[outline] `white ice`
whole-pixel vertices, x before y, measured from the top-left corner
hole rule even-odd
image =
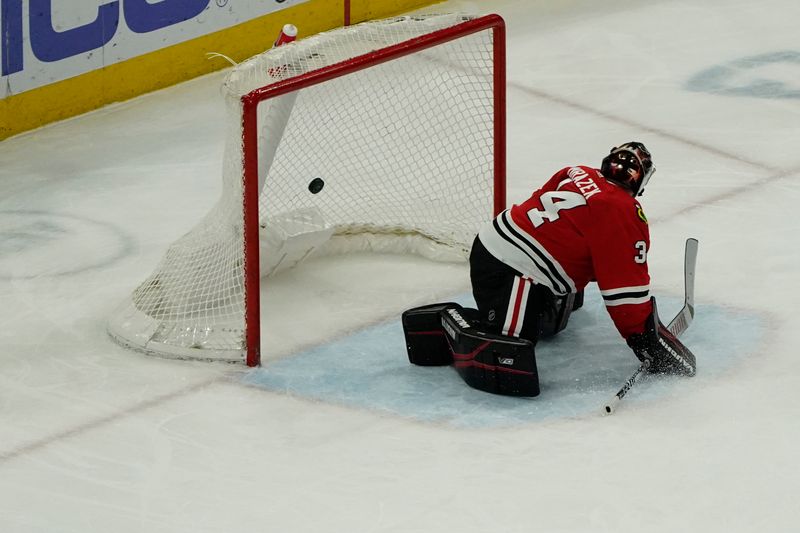
[[[301,393],[248,384],[245,368],[149,358],[114,345],[105,334],[104,318],[155,266],[169,243],[189,229],[217,199],[223,142],[223,110],[217,74],[0,142],[0,420],[0,532],[262,532],[799,531],[800,378],[796,335],[800,174],[800,4],[789,0],[755,2],[486,0],[445,2],[434,9],[501,13],[508,23],[509,201],[519,201],[554,171],[569,164],[596,164],[612,144],[636,138],[651,147],[658,169],[643,200],[651,225],[653,293],[677,302],[682,290],[681,249],[686,236],[700,239],[697,301],[730,322],[697,319],[692,331],[700,367],[697,378],[671,383],[653,397],[635,389],[613,417],[587,411],[543,419],[513,416],[508,424],[460,425]],[[266,300],[265,371],[299,352],[312,353],[366,328],[391,322],[405,308],[467,292],[467,269],[415,259],[357,256],[312,262],[276,279]],[[452,374],[438,373],[461,392],[449,409],[475,410],[481,393],[469,390]],[[583,375],[606,364],[588,354],[574,368]],[[576,347],[614,340],[613,331],[600,339],[582,338]],[[729,365],[704,373],[714,361],[730,353]]]

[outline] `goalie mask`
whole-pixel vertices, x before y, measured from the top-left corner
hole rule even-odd
[[[608,179],[624,187],[632,192],[633,196],[641,196],[648,181],[655,170],[650,153],[642,143],[636,142],[630,142],[611,149],[610,154],[603,159],[601,169],[602,174]]]

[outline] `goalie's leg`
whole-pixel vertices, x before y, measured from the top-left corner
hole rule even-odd
[[[444,366],[452,364],[452,355],[442,327],[441,318],[441,311],[451,307],[461,307],[457,304],[450,302],[427,305],[410,309],[402,314],[402,325],[404,333],[409,361],[413,364],[423,366]]]
[[[470,274],[473,296],[476,302],[480,318],[486,330],[491,333],[524,338],[534,342],[538,339],[539,327],[539,313],[532,301],[534,296],[533,281],[501,262],[486,250],[479,238],[475,238],[470,256]]]
[[[439,303],[410,309],[403,313],[402,322],[410,362],[417,365],[428,366],[454,365],[458,373],[467,384],[476,389],[497,394],[520,396],[535,396],[539,394],[539,384],[533,342],[524,339],[485,332],[477,318],[476,310],[462,307],[455,303]]]
[[[563,330],[566,326],[571,312],[582,305],[582,293],[556,296],[547,288],[536,283],[500,261],[487,251],[479,239],[475,239],[470,257],[470,271],[473,293],[478,309],[480,318],[487,331],[495,334],[523,338],[535,343],[539,338],[552,336]]]
[[[483,331],[480,324],[468,319],[470,309],[455,306],[445,308],[440,312],[442,325],[453,359],[453,364],[460,376],[469,386],[489,393],[517,396],[537,396],[540,392],[538,374],[533,343],[525,339],[503,335],[496,335]]]

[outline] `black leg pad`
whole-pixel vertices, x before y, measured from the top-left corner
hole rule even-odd
[[[583,306],[584,300],[584,290],[579,290],[575,295],[574,301],[573,302],[573,306],[572,310],[574,311],[579,309]]]
[[[473,388],[492,393],[505,395],[534,397],[540,394],[538,373],[533,343],[526,339],[483,332],[478,323],[468,320],[473,311],[454,304],[448,306],[441,309],[441,325],[444,331],[452,353],[453,364],[464,381]]]
[[[413,364],[423,366],[445,366],[453,363],[451,352],[442,327],[441,311],[446,308],[453,307],[459,307],[458,304],[448,302],[428,305],[407,310],[402,315],[402,321],[409,361]]]
[[[549,309],[541,316],[539,337],[550,337],[555,335],[566,328],[571,313],[583,305],[583,291],[579,293],[571,293],[564,296],[549,296],[550,302]]]

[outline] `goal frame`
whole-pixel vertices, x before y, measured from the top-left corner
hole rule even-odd
[[[505,21],[498,15],[492,14],[480,17],[394,45],[258,88],[241,97],[242,109],[243,187],[244,306],[245,310],[245,362],[248,367],[260,366],[261,360],[261,324],[259,235],[258,128],[257,110],[260,102],[315,85],[479,32],[491,30],[493,34],[493,132],[494,149],[493,170],[493,212],[496,216],[506,207],[506,76]]]

